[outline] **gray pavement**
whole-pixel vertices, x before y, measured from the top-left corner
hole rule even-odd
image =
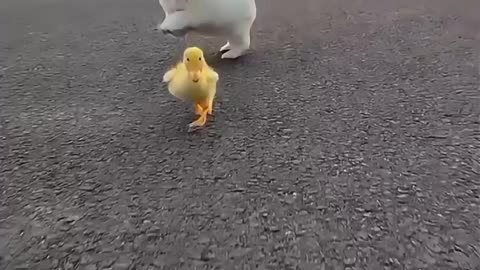
[[[2,0],[0,10],[0,269],[150,269],[367,269],[480,269],[480,120],[479,116],[480,74],[480,2],[432,0],[341,0],[259,0],[251,54],[236,61],[220,61],[216,51],[224,41],[190,36],[186,43],[202,46],[221,77],[215,115],[204,130],[188,135],[185,126],[195,118],[191,107],[172,98],[161,83],[162,73],[179,59],[186,42],[164,37],[153,29],[163,16],[157,0],[92,0],[72,1],[50,0]]]

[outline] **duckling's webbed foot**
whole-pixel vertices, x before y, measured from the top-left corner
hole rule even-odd
[[[202,128],[200,127],[202,126],[197,126],[190,124],[187,127],[187,132],[190,133],[194,132]]]
[[[204,125],[205,127],[205,123],[202,123],[204,124],[198,122],[198,120],[195,121],[191,123],[187,126],[188,130],[188,132],[192,132],[197,130],[203,127]]]
[[[196,120],[188,125],[188,131],[191,132],[196,130],[202,127],[206,124],[208,110],[201,107],[202,106],[196,105],[199,110],[200,108],[200,117]]]

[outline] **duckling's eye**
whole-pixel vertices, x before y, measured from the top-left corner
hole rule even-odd
[[[187,57],[187,61],[190,61],[189,57],[188,59]]]
[[[203,60],[201,59],[203,58],[199,57],[199,61]]]

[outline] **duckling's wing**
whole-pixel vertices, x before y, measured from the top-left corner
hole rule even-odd
[[[173,71],[171,74],[166,73],[164,77],[169,77],[168,86],[168,90],[170,94],[183,101],[185,101],[183,90],[185,79],[187,75],[186,72],[186,68],[184,64],[180,62],[180,63],[176,65],[176,67],[171,70],[172,72]]]
[[[214,68],[208,67],[208,78],[210,82],[217,82],[219,80],[219,76],[217,72],[214,72],[216,71],[212,69]]]
[[[174,67],[172,68],[164,74],[163,78],[163,82],[165,82],[167,83],[172,81],[175,77],[179,77],[183,72],[182,72],[185,68],[183,63],[179,63]]]
[[[164,74],[163,78],[163,82],[167,83],[171,81],[174,77],[177,71],[177,69],[175,68],[173,68],[171,69]]]
[[[180,89],[175,88],[175,86],[171,84],[168,85],[168,90],[171,95],[177,98],[182,101],[187,101],[182,93]]]
[[[219,79],[219,76],[217,72],[213,71],[212,72],[211,77],[212,75],[212,81],[213,79],[216,83]]]

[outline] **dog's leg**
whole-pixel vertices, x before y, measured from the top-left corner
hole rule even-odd
[[[230,49],[222,55],[221,59],[233,59],[237,58],[245,53],[249,49],[250,45],[250,30],[252,25],[252,21],[244,21],[238,25],[233,28],[231,33],[227,36],[228,40],[227,44],[221,48],[227,47]]]
[[[160,5],[162,8],[165,14],[165,17],[173,13],[178,11],[185,10],[189,0],[159,0]]]
[[[226,51],[230,50],[230,44],[228,40],[227,43],[223,46],[221,47],[219,51],[222,53],[226,52]]]
[[[249,33],[245,33],[241,34],[240,33],[235,35],[228,38],[228,51],[223,53],[222,57],[220,58],[225,59],[235,59],[241,56],[249,49],[250,43],[250,37]]]
[[[177,37],[185,36],[186,33],[190,30],[191,26],[190,15],[185,11],[177,11],[166,16],[164,20],[159,27],[162,32],[166,34],[170,34]]]

